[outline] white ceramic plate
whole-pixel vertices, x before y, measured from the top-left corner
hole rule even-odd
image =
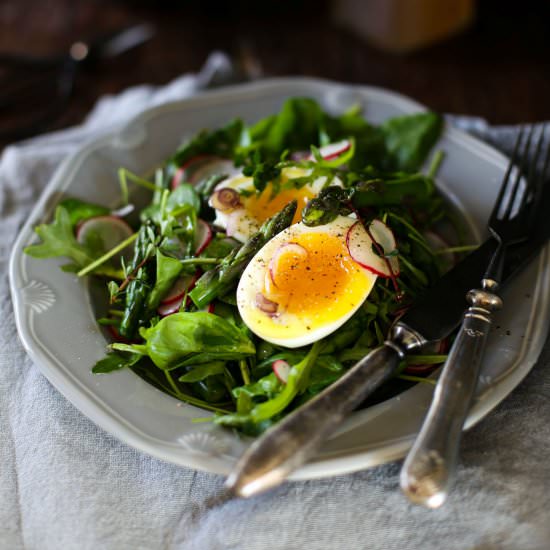
[[[355,103],[363,106],[366,118],[377,124],[391,116],[425,110],[422,106],[400,95],[379,89],[300,78],[289,78],[263,81],[209,92],[201,96],[148,110],[119,131],[94,141],[61,165],[22,230],[13,249],[10,266],[11,290],[19,333],[26,350],[52,384],[94,422],[123,441],[158,458],[197,469],[226,474],[250,442],[210,423],[193,423],[191,419],[208,415],[205,411],[183,404],[153,388],[129,370],[101,376],[92,375],[89,368],[105,354],[106,340],[96,324],[87,283],[58,270],[63,261],[34,259],[22,254],[23,247],[34,241],[33,227],[51,218],[53,206],[66,195],[114,206],[119,199],[116,171],[122,165],[137,173],[148,173],[174,152],[183,139],[204,128],[215,128],[238,116],[250,123],[278,110],[286,97],[307,96],[317,99],[327,111],[339,113]],[[523,272],[505,296],[506,308],[491,335],[478,397],[467,421],[468,427],[483,417],[519,383],[536,361],[548,330],[549,274],[546,249],[538,260]],[[410,446],[430,401],[432,387],[421,383],[398,396],[373,407],[354,413],[311,462],[295,473],[293,479],[314,478],[358,470],[403,456]],[[447,154],[437,183],[467,215],[475,231],[480,237],[508,161],[499,152],[459,131],[447,127],[438,145]]]

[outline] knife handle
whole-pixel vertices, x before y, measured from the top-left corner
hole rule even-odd
[[[243,455],[226,481],[226,487],[234,496],[248,497],[273,487],[284,481],[291,472],[306,462],[322,443],[336,428],[352,410],[358,406],[365,398],[395,373],[401,361],[404,357],[406,348],[393,341],[387,341],[384,345],[374,350],[356,364],[342,377],[315,397],[294,411],[256,440]]]
[[[470,306],[464,316],[463,322],[453,345],[436,386],[432,402],[419,434],[403,465],[400,481],[402,489],[411,501],[433,508],[440,506],[447,496],[456,468],[459,446],[464,423],[475,392],[481,368],[481,363],[492,319],[492,313],[502,306],[501,299],[490,290],[496,290],[496,282],[486,279],[483,282],[484,290],[470,290],[466,297]]]

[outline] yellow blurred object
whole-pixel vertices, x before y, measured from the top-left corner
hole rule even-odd
[[[335,21],[369,40],[383,49],[395,52],[407,52],[445,38],[466,28],[473,19],[475,12],[475,0],[332,0],[332,11]]]

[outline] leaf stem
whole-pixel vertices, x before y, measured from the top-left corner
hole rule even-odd
[[[437,384],[437,380],[429,378],[423,378],[423,377],[408,375],[402,374],[397,377],[398,378],[405,380],[414,382],[427,383],[435,386]]]
[[[446,154],[441,150],[439,150],[434,153],[429,168],[427,172],[428,177],[433,178],[435,177]]]
[[[186,265],[203,265],[218,264],[222,261],[221,260],[217,258],[190,258],[186,259],[180,260],[180,263],[185,266]]]
[[[205,401],[193,397],[189,395],[184,393],[178,388],[169,372],[170,371],[165,371],[165,376],[172,389],[171,394],[179,400],[198,407],[205,409],[210,410],[217,413],[226,414],[231,414],[232,411],[211,405]]]
[[[128,204],[128,189],[127,180],[128,180],[149,190],[154,191],[161,191],[164,189],[138,176],[125,168],[120,168],[118,171],[119,183],[120,183],[122,198],[124,203]]]
[[[475,250],[480,246],[478,245],[462,245],[464,246],[460,246],[444,248],[434,251],[434,253],[440,255],[448,253],[454,253],[469,252]]]
[[[241,359],[239,362],[240,371],[245,385],[247,385],[251,383],[251,381],[248,366],[246,359]]]
[[[138,238],[138,232],[136,232],[99,258],[94,261],[86,266],[78,272],[77,271],[77,276],[80,277],[86,275],[111,258],[130,244]]]

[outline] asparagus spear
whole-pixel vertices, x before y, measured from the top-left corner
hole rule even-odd
[[[266,221],[261,227],[240,249],[232,251],[221,263],[211,270],[206,272],[197,282],[189,296],[198,308],[204,307],[217,297],[226,294],[231,290],[249,262],[258,251],[272,238],[291,224],[297,207],[297,202],[294,200],[286,205],[282,210]]]
[[[121,336],[130,340],[134,338],[139,324],[144,312],[148,296],[151,286],[151,276],[150,269],[145,263],[149,256],[151,243],[149,226],[146,222],[140,229],[139,234],[134,246],[134,254],[127,273],[135,275],[128,275],[134,277],[127,286],[125,298],[125,307],[119,330]]]

